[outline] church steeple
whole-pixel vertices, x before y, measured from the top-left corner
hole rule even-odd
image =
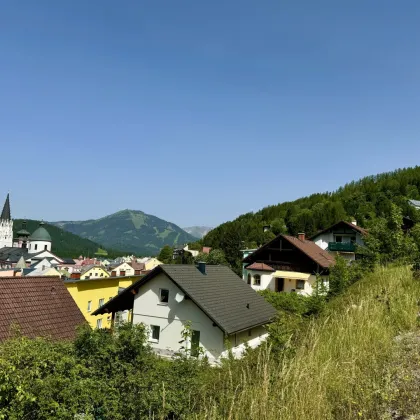
[[[11,220],[10,201],[9,197],[9,193],[8,193],[0,218],[0,220],[10,221]]]

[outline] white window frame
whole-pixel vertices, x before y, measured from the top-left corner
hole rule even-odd
[[[97,319],[96,327],[97,329],[101,329],[102,327],[102,318],[98,318],[100,319]]]
[[[87,308],[87,312],[91,312],[92,301],[88,301]]]
[[[99,308],[104,305],[104,302],[105,304],[104,298],[100,298],[102,299],[99,299],[98,304],[98,308]]]

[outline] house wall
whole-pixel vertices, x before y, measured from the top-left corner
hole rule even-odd
[[[229,341],[232,348],[234,348],[262,336],[265,336],[267,333],[266,329],[262,326],[257,326],[259,327],[252,328],[229,336]]]
[[[143,323],[147,326],[155,325],[160,326],[160,338],[158,343],[151,342],[152,347],[156,349],[158,353],[168,356],[179,350],[182,345],[178,342],[182,339],[182,332],[188,322],[191,322],[192,329],[200,331],[200,345],[210,359],[217,359],[224,350],[224,334],[218,327],[213,326],[213,322],[192,300],[186,299],[179,303],[174,299],[177,294],[182,292],[163,272],[149,281],[142,287],[134,298],[133,315],[133,323]],[[169,301],[167,305],[159,303],[160,288],[169,290]]]
[[[321,234],[315,238],[314,242],[324,250],[328,248],[328,243],[331,242],[335,242],[335,233],[333,232],[327,232],[322,234]],[[351,233],[338,233],[336,234],[342,236],[342,242],[350,242],[351,235],[356,237],[356,244],[361,245],[365,244],[364,243],[362,235],[358,232],[353,232]]]
[[[293,292],[300,294],[310,296],[313,292],[315,287],[316,279],[316,275],[310,275],[309,278],[301,280],[305,280],[304,289],[297,289],[297,283],[298,279],[284,277],[284,284],[283,291],[288,293]],[[267,289],[272,291],[276,291],[277,276],[276,278],[273,273],[271,273],[256,271],[249,271],[250,275],[257,274],[261,274],[261,285],[257,286],[253,284],[253,277],[251,286],[254,290],[258,291]],[[323,276],[324,280],[328,283],[328,276]],[[247,282],[247,278],[243,281]]]
[[[158,266],[164,264],[156,258],[154,258],[152,257],[144,263],[145,265],[145,270],[151,270]]]
[[[82,274],[80,278],[82,279],[95,278],[100,278],[102,277],[106,278],[110,276],[110,275],[106,270],[99,266],[95,267],[93,267],[89,270],[83,274]]]
[[[96,316],[91,315],[99,306],[99,300],[103,298],[105,303],[111,298],[117,295],[120,287],[125,288],[131,285],[135,281],[140,277],[136,277],[127,277],[122,279],[110,278],[97,279],[78,281],[71,282],[67,280],[64,283],[67,289],[71,295],[87,321],[88,321],[92,328],[96,328],[98,319],[102,319],[102,328],[111,328],[111,315],[107,314]],[[88,301],[92,301],[90,311],[88,311]]]
[[[127,263],[123,263],[118,266],[112,269],[111,271],[114,272],[115,270],[116,274],[116,277],[125,275],[126,276],[132,276],[135,274],[135,270]],[[121,272],[125,272],[125,274],[121,274]]]

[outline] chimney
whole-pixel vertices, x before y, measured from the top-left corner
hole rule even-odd
[[[198,262],[198,266],[197,267],[200,272],[204,275],[206,275],[206,263],[204,262]]]
[[[357,226],[357,222],[354,218],[351,222],[353,225]]]
[[[298,239],[302,241],[305,241],[305,233],[298,233]]]

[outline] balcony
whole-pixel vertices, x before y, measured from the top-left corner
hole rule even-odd
[[[328,249],[329,251],[342,252],[355,252],[355,244],[352,242],[329,242],[328,245]]]

